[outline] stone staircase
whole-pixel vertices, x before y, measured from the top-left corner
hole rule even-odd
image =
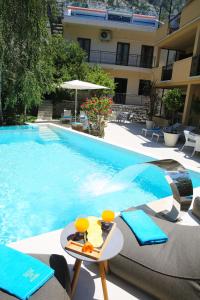
[[[127,105],[117,104],[113,104],[112,107],[112,111],[116,112],[116,114],[122,113],[126,112],[129,113],[129,120],[133,122],[145,122],[147,119],[148,106],[147,104],[142,106],[140,105]]]
[[[48,121],[52,120],[53,109],[53,105],[51,101],[49,100],[44,100],[40,106],[39,107],[38,112],[37,121]]]
[[[47,126],[45,125],[40,125],[39,128],[39,135],[42,140],[47,142],[56,141],[60,140],[59,136]]]
[[[63,27],[62,20],[64,16],[64,1],[60,0],[58,0],[56,1],[57,9],[56,14],[54,14],[52,13],[52,9],[49,3],[48,10],[48,15],[50,26],[51,33],[52,35],[57,34],[63,34]]]

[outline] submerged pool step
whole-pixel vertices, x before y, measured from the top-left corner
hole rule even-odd
[[[60,140],[59,136],[48,127],[46,126],[40,126],[39,129],[39,134],[42,139],[46,141],[56,141]]]

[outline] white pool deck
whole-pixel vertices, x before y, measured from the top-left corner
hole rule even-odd
[[[192,159],[188,156],[192,153],[192,149],[181,152],[176,148],[168,148],[162,143],[155,143],[141,135],[141,125],[126,123],[121,124],[109,123],[106,129],[105,136],[105,141],[115,144],[158,159],[171,158],[175,159],[181,163],[186,167],[198,172],[200,172],[200,154],[196,154]],[[65,256],[69,265],[71,273],[72,275],[72,267],[74,263],[74,259],[65,253],[60,244],[60,234],[62,229],[51,232],[10,244],[10,246],[21,251],[26,253],[61,254]],[[81,270],[76,292],[73,299],[76,300],[98,300],[103,299],[103,295],[102,291],[101,282],[96,264],[84,264]],[[134,287],[111,274],[107,274],[107,285],[110,300],[128,300],[139,299],[143,300],[152,299],[151,297],[145,294]],[[154,210],[159,211],[170,207],[172,199],[169,197],[149,204]],[[197,221],[189,214],[183,214],[183,224],[198,225]],[[200,195],[200,187],[195,189],[194,190],[194,196]]]

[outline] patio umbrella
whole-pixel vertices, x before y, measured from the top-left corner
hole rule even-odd
[[[75,121],[76,123],[77,106],[77,91],[80,90],[88,90],[105,89],[111,89],[109,88],[104,86],[98,85],[88,82],[81,81],[77,80],[72,80],[74,81],[68,81],[61,84],[60,87],[64,89],[71,89],[75,90]]]

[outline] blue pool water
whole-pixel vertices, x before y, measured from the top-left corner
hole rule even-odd
[[[80,215],[95,215],[99,216],[104,209],[111,209],[117,211],[164,197],[170,195],[171,193],[162,171],[155,167],[142,164],[153,159],[152,158],[109,145],[103,142],[52,126],[44,126],[1,127],[0,133],[0,243],[7,243],[60,228]],[[193,183],[195,187],[200,185],[200,175],[191,171]]]

